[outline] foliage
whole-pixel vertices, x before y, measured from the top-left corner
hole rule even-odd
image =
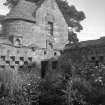
[[[75,8],[76,7],[72,5],[70,6],[66,0],[65,1],[61,0],[56,0],[63,14],[65,19],[68,24],[69,27],[76,28],[77,33],[78,32],[83,29],[82,25],[79,23],[85,19],[85,15],[83,11],[79,11]]]
[[[40,85],[41,94],[39,98],[39,104],[42,105],[66,105],[65,98],[66,98],[64,93],[63,90],[64,87],[63,86],[62,79],[61,78],[57,78],[53,80],[50,79],[50,76],[49,78],[45,78],[44,81],[43,79]],[[51,77],[51,74],[50,75]]]
[[[71,45],[75,44],[76,45],[78,43],[79,39],[77,38],[77,34],[74,32],[72,31],[68,33],[68,39],[69,43],[67,44]]]
[[[25,70],[21,71],[5,70],[1,70],[0,73],[0,93],[1,91],[0,96],[0,105],[13,105],[11,104],[18,105],[31,105],[32,103],[36,103],[34,104],[38,103],[38,99],[40,92],[38,90],[38,86],[40,85],[38,85],[40,82],[40,78],[36,75],[35,74],[36,69],[34,67],[34,70],[29,71],[31,72],[27,71],[28,69],[24,71]]]
[[[89,103],[87,104],[100,105],[100,104],[104,105],[105,103],[104,99],[105,95],[105,90],[104,92],[105,88],[105,68],[101,67],[103,66],[98,67],[92,66],[94,67],[90,67],[88,66],[90,65],[83,67],[85,68],[80,67],[82,68],[77,72],[76,71],[75,75],[78,75],[80,79],[81,80],[76,83],[74,81],[74,85],[75,84],[79,83],[79,86],[73,86],[78,89],[78,93],[79,91],[81,95],[82,94],[84,97],[85,102]]]
[[[0,70],[0,80],[1,86],[4,86],[5,84],[5,88],[9,90],[10,90],[10,93],[11,95],[16,88],[18,91],[21,89],[22,85],[22,80],[20,79],[20,75],[18,75],[16,71],[10,70]]]
[[[3,4],[5,5],[11,8],[12,8],[17,5],[17,4],[19,0],[5,0],[7,1]]]
[[[23,83],[20,77],[17,73],[16,71],[10,70],[0,70],[0,85],[1,83],[0,90],[0,104],[7,105],[7,103],[10,105],[13,103],[17,103],[16,100],[13,99],[17,97],[14,97],[14,94],[17,93],[15,92],[20,93],[22,87],[22,83]]]
[[[66,84],[66,88],[65,90],[67,94],[67,100],[68,104],[78,105],[82,104],[80,105],[104,105],[105,103],[104,99],[105,95],[105,65],[101,63],[100,64],[99,66],[96,66],[94,61],[92,64],[92,62],[84,61],[81,54],[75,51],[77,53],[72,53],[67,52],[62,55],[59,60],[60,60],[60,68],[64,74],[65,74],[65,67],[66,69],[66,73],[71,71],[71,74],[73,75],[68,75],[68,79],[65,78]],[[71,66],[73,68],[70,68]],[[67,68],[68,66],[69,68]],[[63,75],[65,76],[67,75]]]
[[[78,40],[79,41],[77,37],[77,33],[74,32],[81,32],[79,31],[83,30],[83,28],[81,24],[81,20],[82,21],[86,18],[84,12],[82,11],[78,11],[74,5],[69,5],[69,3],[65,0],[56,0],[60,9],[62,12],[65,19],[67,23],[69,28],[71,28],[71,30],[69,30],[68,39],[70,46],[73,42],[73,44],[77,44]]]

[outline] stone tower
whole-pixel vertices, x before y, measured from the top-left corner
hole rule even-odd
[[[29,37],[27,35],[32,33],[32,30],[30,29],[35,23],[35,17],[33,16],[35,12],[37,7],[35,3],[24,0],[19,0],[19,2],[17,4],[5,18],[3,22],[3,36],[7,36],[14,45],[17,44],[22,44],[22,40],[24,36],[25,36]],[[27,42],[23,44],[29,43]]]

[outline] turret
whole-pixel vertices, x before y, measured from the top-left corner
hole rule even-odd
[[[35,24],[35,14],[37,7],[36,3],[34,3],[28,0],[19,0],[19,1],[16,6],[14,6],[4,19],[3,24],[2,22],[3,28],[3,37],[8,37],[10,41],[14,44],[18,44],[16,43],[20,44],[18,45],[22,44],[22,38],[23,38],[25,34],[29,33],[30,31],[31,26]]]

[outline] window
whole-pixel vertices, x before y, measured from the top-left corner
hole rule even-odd
[[[50,49],[48,48],[52,49],[53,47],[53,43],[50,41],[46,40],[46,48],[47,48]]]
[[[23,66],[19,66],[19,69],[23,69],[25,67]]]
[[[57,67],[57,61],[52,61],[52,69],[56,69]]]
[[[11,65],[10,68],[14,69],[14,67],[15,66]]]
[[[96,61],[96,66],[99,66],[99,61]]]
[[[91,60],[94,61],[95,59],[94,55],[92,58],[91,56]]]
[[[54,56],[58,55],[56,54],[58,53],[54,52]]]
[[[20,60],[23,61],[24,61],[24,57],[20,57]]]
[[[46,53],[48,52],[44,51],[44,55],[48,54]]]
[[[37,48],[38,47],[31,47],[32,51],[35,52]]]
[[[28,62],[26,61],[23,62],[25,63],[23,64],[28,65]]]
[[[1,56],[1,58],[4,62],[5,60],[5,56]]]
[[[19,64],[19,61],[15,61],[15,64]]]
[[[100,56],[99,58],[101,62],[102,61],[104,60],[104,56]]]
[[[15,41],[15,45],[18,46],[22,45],[21,44],[21,43],[20,39],[16,39]]]
[[[5,69],[5,65],[1,65],[0,67],[3,69]]]
[[[53,36],[53,22],[48,22],[48,28],[49,34]]]
[[[49,43],[49,47],[52,49],[53,48],[53,44],[51,43]]]
[[[14,61],[15,61],[15,56],[11,56],[10,58]]]
[[[32,61],[32,57],[28,57],[28,60],[31,61]]]
[[[6,61],[7,64],[10,64],[10,61]]]
[[[31,69],[33,67],[30,65],[28,65],[28,69]]]
[[[32,68],[36,67],[36,63],[34,61],[32,64]]]

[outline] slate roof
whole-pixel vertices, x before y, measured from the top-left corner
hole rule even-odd
[[[92,40],[84,41],[79,42],[76,44],[69,45],[69,44],[65,46],[64,50],[71,49],[83,48],[90,47],[94,47],[101,46],[105,46],[105,37],[103,37],[101,38],[96,40]]]

